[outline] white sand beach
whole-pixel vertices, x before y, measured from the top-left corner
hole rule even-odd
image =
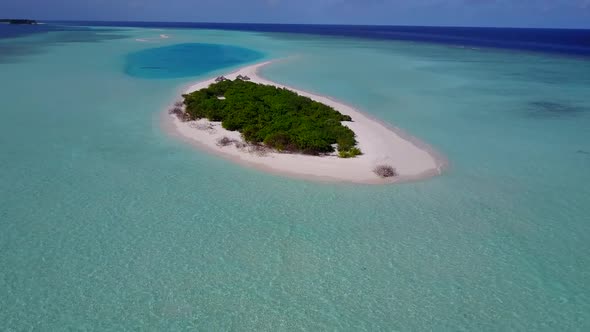
[[[234,145],[220,147],[217,141],[224,136],[237,140],[242,140],[240,133],[225,130],[219,122],[213,122],[203,119],[197,121],[183,122],[173,115],[165,114],[168,125],[173,131],[188,142],[239,163],[275,173],[295,177],[324,181],[377,184],[417,180],[441,174],[446,161],[425,144],[399,130],[378,121],[352,107],[328,97],[303,91],[264,79],[258,75],[258,70],[272,62],[265,62],[241,68],[223,76],[233,80],[239,75],[248,76],[253,82],[285,88],[330,106],[343,114],[351,116],[353,122],[342,122],[355,132],[359,147],[363,154],[354,158],[344,159],[335,155],[325,156],[316,156],[271,152],[262,154],[253,152],[248,148],[239,148]],[[375,174],[374,169],[380,165],[390,165],[396,169],[398,176],[390,178],[381,178]],[[185,91],[188,93],[205,88],[214,83],[215,77],[192,85]]]

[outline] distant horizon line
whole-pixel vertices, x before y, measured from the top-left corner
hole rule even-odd
[[[259,22],[226,22],[190,21],[165,21],[143,20],[126,20],[122,21],[116,20],[83,20],[61,19],[34,19],[39,22],[62,22],[77,23],[81,22],[98,23],[166,23],[189,24],[207,24],[230,25],[268,25],[299,26],[339,26],[344,27],[348,26],[357,27],[406,27],[429,28],[472,28],[495,29],[517,29],[562,30],[590,30],[590,27],[585,28],[581,27],[576,28],[572,27],[529,27],[507,26],[480,26],[458,25],[422,25],[392,24],[361,24],[355,23],[351,24],[339,23],[281,23]]]

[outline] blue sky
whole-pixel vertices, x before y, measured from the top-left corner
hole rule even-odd
[[[0,0],[0,17],[26,17],[41,19],[102,20],[182,21],[189,22],[238,22],[291,23],[422,25],[487,26],[544,27],[577,27],[590,28],[590,0]]]

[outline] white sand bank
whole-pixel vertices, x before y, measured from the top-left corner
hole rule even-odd
[[[169,39],[170,37],[170,36],[165,34],[161,34],[157,37],[147,38],[136,38],[135,41],[140,42],[156,42],[162,39]]]
[[[240,133],[224,130],[220,124],[203,119],[197,121],[183,122],[172,115],[166,115],[167,126],[187,141],[239,163],[280,174],[317,180],[376,184],[423,179],[440,174],[445,164],[444,159],[439,157],[436,152],[417,140],[366,115],[350,106],[323,96],[296,89],[264,79],[257,74],[259,69],[271,62],[266,62],[242,68],[224,76],[229,79],[234,79],[239,75],[249,76],[253,82],[287,88],[298,93],[330,106],[343,114],[351,116],[353,122],[342,122],[353,130],[363,155],[353,158],[345,159],[334,156],[313,156],[272,152],[262,155],[253,152],[247,148],[239,148],[234,145],[222,147],[218,145],[218,140],[224,136],[241,141]],[[391,165],[397,170],[398,176],[394,178],[380,178],[373,172],[377,165]],[[214,82],[213,78],[195,84],[189,87],[187,93],[205,88]]]

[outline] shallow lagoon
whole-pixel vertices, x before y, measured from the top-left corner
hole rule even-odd
[[[1,41],[2,46],[34,46],[35,54],[14,52],[0,64],[0,153],[0,228],[0,320],[7,329],[157,329],[227,329],[480,330],[580,330],[588,329],[590,253],[590,172],[589,146],[590,104],[587,94],[590,66],[582,59],[482,49],[478,50],[417,43],[206,30],[107,29],[94,31],[54,32]],[[262,72],[270,79],[339,98],[428,142],[448,157],[452,166],[443,176],[422,182],[390,186],[365,186],[322,184],[284,178],[242,167],[194,149],[168,135],[160,128],[160,114],[186,84],[203,76],[159,79],[132,77],[125,72],[128,54],[183,43],[211,43],[243,47],[265,54],[265,58],[288,58]],[[223,74],[229,66],[203,75]],[[157,40],[147,43],[135,41],[139,38]],[[171,38],[157,39],[163,32]]]

